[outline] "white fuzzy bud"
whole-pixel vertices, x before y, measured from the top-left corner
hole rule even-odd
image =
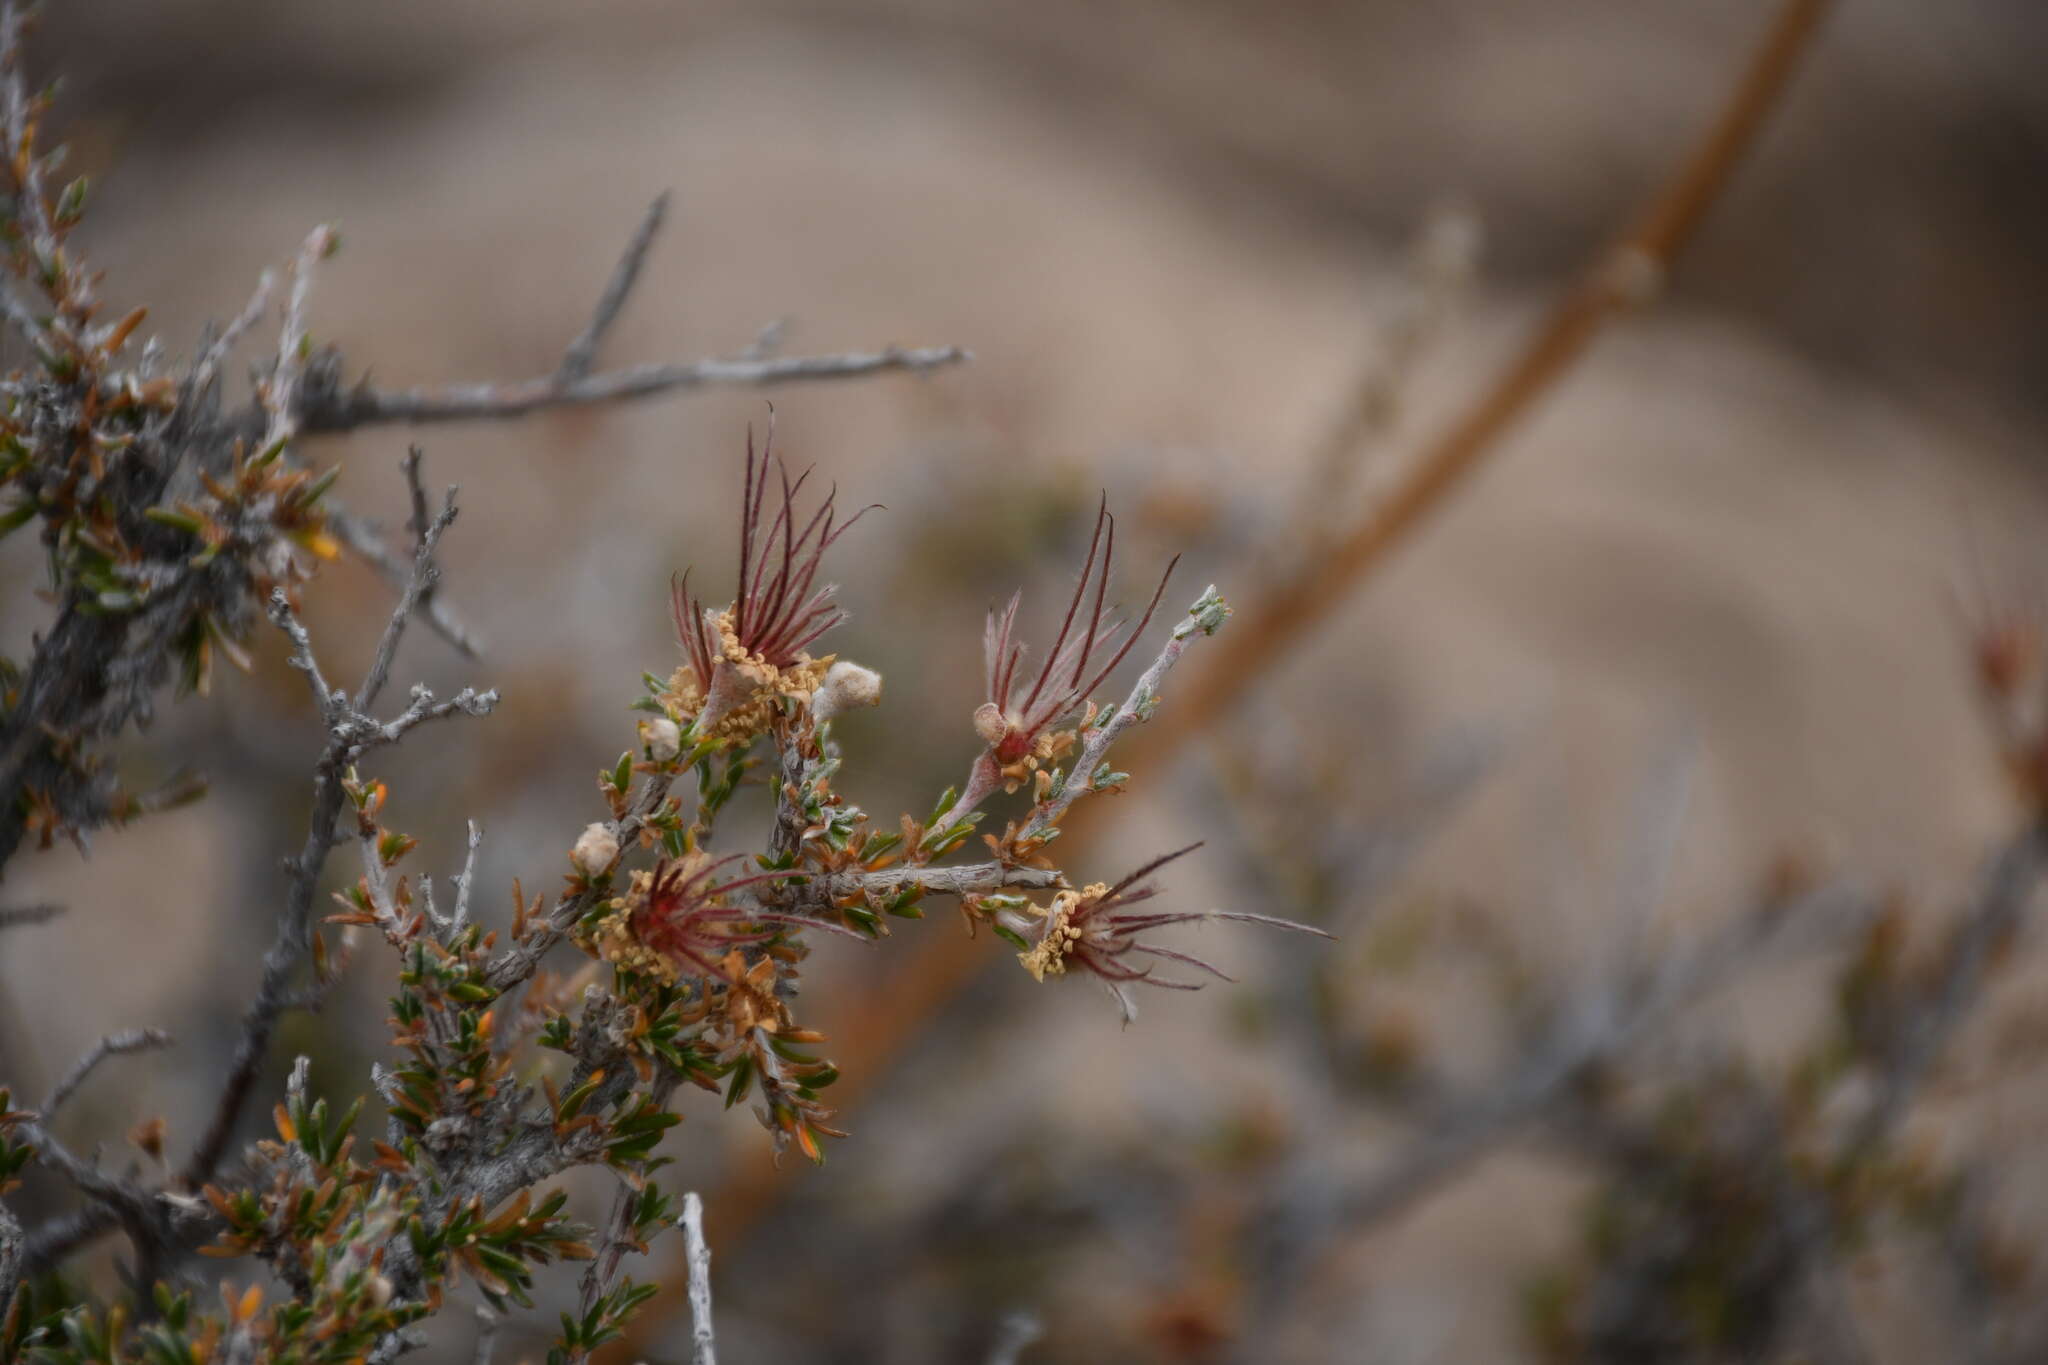
[[[681,730],[675,722],[665,717],[642,721],[640,727],[642,741],[650,758],[657,762],[665,762],[676,758],[680,752]]]
[[[875,671],[850,661],[838,661],[831,666],[813,696],[811,705],[813,717],[821,724],[844,710],[878,705],[881,696],[882,676]]]
[[[587,877],[597,877],[606,872],[618,857],[620,849],[617,839],[605,823],[591,823],[577,840],[571,852],[571,863]]]
[[[974,711],[973,723],[976,733],[991,746],[998,744],[1008,733],[1009,725],[1000,707],[992,702],[985,702]]]

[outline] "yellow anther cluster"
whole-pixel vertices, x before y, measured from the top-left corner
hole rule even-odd
[[[1066,970],[1066,957],[1082,936],[1082,928],[1070,922],[1071,912],[1081,899],[1081,893],[1066,891],[1057,896],[1049,912],[1048,922],[1038,943],[1028,951],[1018,954],[1019,960],[1036,981],[1042,982],[1048,974],[1061,976]]]
[[[639,941],[632,929],[633,907],[630,898],[621,897],[610,900],[605,913],[588,932],[575,934],[577,944],[596,957],[625,971],[657,979],[671,985],[678,977],[676,966],[660,954]]]
[[[719,638],[719,656],[744,681],[745,700],[725,707],[707,737],[730,740],[745,739],[766,729],[779,699],[786,696],[805,701],[817,690],[834,660],[833,656],[815,659],[800,653],[798,662],[787,668],[777,668],[760,655],[747,652],[738,639],[730,608],[715,617]],[[675,670],[663,699],[679,715],[697,715],[705,703],[710,680],[700,680],[688,664]]]
[[[1076,733],[1072,729],[1039,734],[1033,741],[1031,749],[1016,761],[1001,768],[1006,790],[1013,793],[1024,782],[1029,780],[1045,765],[1065,756],[1076,744]]]

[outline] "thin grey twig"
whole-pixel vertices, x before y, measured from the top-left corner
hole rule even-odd
[[[276,285],[276,271],[266,268],[260,274],[256,288],[241,313],[231,320],[206,347],[194,365],[189,385],[194,393],[203,393],[212,382],[239,341],[260,319],[267,310]]]
[[[307,341],[307,315],[313,278],[318,262],[331,251],[337,238],[330,225],[318,225],[305,240],[291,268],[291,285],[280,331],[277,364],[260,392],[261,403],[271,419],[262,444],[265,450],[291,439],[299,431],[299,391],[305,368]]]
[[[688,1272],[688,1296],[692,1318],[693,1365],[716,1365],[715,1336],[713,1324],[710,1276],[711,1254],[703,1232],[703,1204],[696,1191],[684,1193],[682,1214],[679,1223],[684,1235]]]
[[[591,405],[720,386],[770,386],[798,382],[857,378],[892,371],[925,372],[966,361],[971,354],[958,346],[904,348],[780,359],[710,359],[692,363],[643,365],[596,373],[566,384],[553,374],[524,381],[388,391],[365,387],[321,396],[306,404],[301,425],[308,432],[341,432],[379,424],[509,419],[550,408]]]
[[[293,643],[292,664],[304,672],[328,728],[329,740],[316,766],[312,819],[301,853],[292,861],[285,908],[265,963],[257,995],[246,1010],[234,1060],[206,1132],[180,1175],[184,1189],[197,1189],[220,1163],[265,1055],[279,1018],[295,997],[290,978],[313,945],[312,909],[318,881],[338,836],[336,824],[345,797],[342,774],[366,743],[391,741],[419,722],[458,711],[479,715],[496,702],[495,693],[474,694],[467,689],[452,701],[436,704],[423,687],[414,690],[412,707],[395,721],[381,725],[364,714],[388,676],[400,636],[434,571],[433,550],[457,512],[452,488],[443,510],[423,533],[412,577],[396,606],[353,704],[345,692],[330,685],[322,675],[308,635],[281,591],[272,594],[270,619]]]
[[[83,1083],[97,1066],[108,1057],[166,1048],[173,1046],[174,1040],[166,1031],[152,1028],[126,1030],[105,1036],[72,1067],[57,1084],[41,1106],[42,1119],[47,1122]]]
[[[588,1316],[616,1285],[624,1258],[634,1247],[634,1211],[641,1195],[638,1188],[621,1178],[597,1250],[580,1282],[579,1313]],[[680,1079],[674,1071],[663,1068],[649,1089],[652,1104],[665,1109]]]
[[[96,1166],[72,1152],[39,1122],[30,1121],[19,1124],[15,1131],[20,1140],[35,1153],[41,1163],[62,1175],[85,1194],[105,1205],[125,1224],[138,1231],[155,1228],[157,1219],[150,1194],[133,1184],[107,1175]]]
[[[446,491],[443,508],[420,532],[413,572],[381,636],[371,665],[355,697],[354,708],[358,713],[366,713],[386,682],[405,628],[421,599],[430,589],[439,574],[432,557],[440,538],[457,517],[456,489],[452,487]],[[409,479],[417,487],[417,459],[408,458],[403,464]]]
[[[336,823],[346,795],[340,781],[350,746],[330,731],[331,738],[316,766],[311,820],[300,853],[286,865],[290,875],[285,903],[273,941],[265,956],[258,992],[244,1012],[236,1051],[206,1131],[180,1173],[179,1185],[196,1191],[209,1178],[225,1154],[235,1126],[268,1051],[275,1028],[292,995],[291,978],[312,947],[314,898],[321,874],[337,837]],[[301,668],[331,728],[338,720],[336,697],[319,672],[306,633],[279,592],[271,603],[271,618],[294,642],[293,664]]]
[[[387,544],[373,523],[338,506],[330,509],[327,521],[328,529],[391,584],[402,591],[410,579],[411,560],[397,553]],[[481,655],[484,645],[450,608],[438,590],[423,596],[418,608],[420,616],[431,630],[464,657],[474,659]]]
[[[1055,870],[990,862],[942,867],[897,865],[875,871],[836,874],[812,880],[819,894],[803,898],[833,900],[857,891],[873,896],[886,896],[913,885],[924,895],[958,896],[989,893],[1007,889],[1043,890],[1062,886],[1062,876]]]
[[[473,1365],[491,1365],[494,1350],[501,1323],[501,1318],[486,1305],[478,1304],[474,1312],[478,1323],[478,1332],[473,1352]]]
[[[202,798],[209,789],[209,782],[204,774],[192,771],[177,771],[163,782],[144,792],[133,794],[129,807],[135,814],[149,814],[172,809]]]
[[[274,590],[269,606],[269,612],[272,623],[285,633],[292,647],[288,660],[289,666],[304,673],[317,705],[330,726],[338,723],[346,713],[347,703],[345,695],[327,683],[311,646],[310,636],[291,609],[283,590]]]
[[[400,466],[406,481],[412,510],[405,527],[415,535],[415,553],[426,546],[426,541],[432,522],[428,499],[422,475],[423,452],[421,447],[416,444],[410,446]]]
[[[34,1273],[53,1264],[79,1246],[96,1238],[115,1225],[116,1219],[110,1211],[99,1205],[93,1205],[49,1221],[37,1227],[26,1239],[21,1256],[22,1273]]]
[[[740,359],[754,361],[765,360],[776,356],[785,340],[792,321],[787,317],[777,317],[764,325],[750,344],[741,354]]]
[[[482,837],[481,829],[473,819],[467,822],[467,848],[462,872],[455,879],[457,897],[453,912],[453,932],[460,932],[468,923],[471,892],[474,880],[475,859]]]
[[[42,164],[34,149],[32,103],[21,70],[28,11],[23,5],[11,0],[0,8],[0,129],[4,129],[9,155],[20,155],[24,192],[14,197],[13,206],[27,249],[38,259],[48,261],[59,260],[60,241],[48,210]],[[5,311],[32,345],[47,346],[49,330],[58,320],[44,321],[36,310],[17,298],[10,289],[5,292]]]
[[[387,868],[380,852],[379,832],[373,824],[364,824],[358,828],[356,840],[363,871],[363,887],[368,898],[371,912],[379,928],[394,942],[402,941],[405,919],[396,902]],[[431,893],[427,892],[427,906],[430,917],[432,913]]]
[[[71,1219],[84,1228],[87,1237],[117,1224],[124,1228],[135,1247],[142,1284],[155,1283],[154,1270],[176,1232],[174,1225],[179,1211],[174,1202],[127,1179],[106,1175],[96,1164],[73,1153],[38,1118],[15,1125],[14,1136],[35,1153],[39,1163],[61,1175],[94,1202]],[[9,1278],[34,1274],[44,1266],[37,1253],[38,1237],[16,1240],[11,1265],[0,1264],[0,1289]],[[0,1321],[4,1321],[9,1293],[0,1293]]]
[[[634,287],[651,246],[664,221],[670,200],[670,192],[664,191],[651,202],[608,281],[589,324],[569,346],[555,376],[557,384],[567,385],[583,379],[590,371],[604,336],[616,320]]]
[[[412,515],[406,526],[414,532],[416,553],[424,547],[431,523],[428,500],[421,474],[423,453],[419,445],[412,445],[401,465],[410,493]],[[433,609],[440,595],[441,582],[438,573],[420,590],[416,611],[428,615],[430,621],[438,619]],[[455,637],[458,651],[473,656],[475,652],[465,638]],[[412,573],[403,571],[396,580],[402,587],[412,581]],[[454,491],[451,487],[449,497],[452,503]]]
[[[410,703],[406,710],[387,722],[378,722],[367,716],[355,717],[355,728],[358,740],[364,747],[394,743],[419,724],[460,714],[478,717],[490,714],[500,696],[493,688],[478,694],[473,688],[465,688],[452,698],[436,700],[434,693],[422,685],[415,685],[410,691]]]
[[[65,906],[53,903],[38,903],[16,907],[0,907],[0,932],[8,929],[47,922],[65,913]]]

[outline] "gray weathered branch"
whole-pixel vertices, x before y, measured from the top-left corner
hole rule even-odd
[[[302,428],[309,432],[343,432],[374,425],[510,419],[551,408],[585,406],[687,392],[709,387],[766,387],[801,382],[859,378],[894,371],[921,373],[964,362],[971,354],[955,345],[929,348],[891,347],[876,351],[775,359],[708,359],[690,363],[641,365],[592,374],[566,382],[556,374],[510,383],[484,382],[443,387],[385,391],[365,386],[311,397],[302,415]]]
[[[375,569],[388,582],[403,591],[410,578],[411,561],[392,550],[373,523],[358,515],[335,506],[329,509],[327,525],[334,535]],[[473,631],[453,612],[437,590],[423,597],[419,607],[421,619],[445,642],[466,658],[475,659],[481,654],[482,646]]]
[[[53,1089],[41,1107],[42,1118],[47,1123],[100,1063],[111,1056],[168,1048],[175,1042],[167,1032],[153,1028],[130,1029],[105,1036],[69,1070]]]
[[[317,265],[333,248],[337,239],[332,228],[324,224],[316,227],[306,238],[290,270],[290,287],[279,335],[277,361],[267,381],[261,386],[259,399],[270,420],[262,442],[264,449],[282,446],[298,433],[300,389],[306,366],[308,313],[312,284]]]
[[[58,917],[65,912],[63,906],[53,903],[37,903],[15,907],[0,907],[0,931],[13,928],[43,923]]]
[[[380,722],[365,714],[387,679],[401,636],[434,572],[434,550],[457,513],[452,489],[441,511],[421,532],[413,573],[380,639],[373,661],[353,699],[325,679],[305,630],[281,592],[272,595],[270,618],[292,643],[291,664],[304,672],[330,736],[315,769],[312,821],[300,854],[292,861],[285,905],[256,995],[245,1012],[236,1053],[207,1129],[179,1177],[185,1190],[198,1189],[219,1164],[267,1052],[279,1018],[296,997],[290,981],[311,949],[315,930],[312,913],[318,882],[337,837],[336,823],[345,797],[342,780],[349,765],[366,747],[393,742],[419,722],[458,711],[482,715],[496,702],[495,692],[476,694],[467,689],[450,701],[436,704],[424,688],[415,688],[410,708],[391,722]],[[407,465],[408,477],[416,480],[417,461]]]
[[[680,1223],[684,1235],[688,1274],[688,1295],[692,1317],[692,1365],[716,1365],[716,1359],[710,1279],[711,1254],[702,1228],[703,1204],[696,1191],[685,1192]]]
[[[636,229],[603,292],[590,322],[570,345],[556,374],[558,383],[572,384],[588,375],[604,337],[624,307],[655,238],[664,221],[670,199],[666,191],[653,200]]]
[[[271,295],[276,286],[276,271],[265,268],[259,275],[257,286],[242,311],[225,326],[206,346],[193,366],[189,382],[190,393],[203,394],[218,375],[233,349],[268,309]]]
[[[959,896],[990,893],[1010,888],[1041,890],[1063,886],[1063,875],[1055,870],[991,862],[941,867],[898,865],[871,872],[837,874],[816,879],[830,901],[852,894],[888,895],[914,885],[925,895]]]

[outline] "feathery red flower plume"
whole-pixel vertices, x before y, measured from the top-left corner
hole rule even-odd
[[[1197,990],[1204,984],[1155,977],[1155,964],[1133,965],[1134,957],[1183,963],[1225,982],[1233,979],[1204,959],[1139,939],[1140,934],[1171,925],[1220,919],[1255,923],[1330,937],[1325,931],[1285,919],[1246,912],[1222,911],[1136,913],[1130,908],[1159,894],[1157,886],[1137,884],[1166,864],[1202,846],[1199,842],[1162,856],[1130,873],[1115,885],[1093,884],[1082,890],[1061,892],[1045,915],[1037,943],[1018,957],[1036,980],[1080,970],[1098,977],[1118,1002],[1127,1024],[1136,1018],[1136,1006],[1128,987],[1142,985],[1179,990]]]
[[[793,480],[775,448],[772,410],[767,438],[758,459],[750,426],[741,512],[737,591],[732,603],[722,611],[711,612],[690,592],[688,571],[672,584],[672,612],[678,639],[686,654],[699,694],[699,725],[724,719],[761,691],[794,680],[804,692],[817,681],[800,675],[813,661],[805,650],[846,617],[834,601],[835,585],[815,586],[824,552],[869,509],[865,507],[843,523],[836,520],[836,487],[806,521],[797,512],[797,498],[813,471],[807,469]],[[779,488],[779,505],[764,532],[761,519],[771,494],[771,472]]]
[[[998,766],[1006,768],[1029,757],[1050,727],[1083,707],[1090,695],[1126,657],[1154,615],[1179,556],[1170,561],[1136,627],[1126,632],[1123,621],[1105,618],[1105,602],[1114,551],[1115,519],[1107,510],[1104,495],[1082,572],[1053,645],[1027,690],[1019,674],[1026,647],[1013,639],[1015,618],[1023,594],[1015,593],[1001,613],[989,610],[984,643],[987,700],[975,713],[975,727],[989,745]]]

